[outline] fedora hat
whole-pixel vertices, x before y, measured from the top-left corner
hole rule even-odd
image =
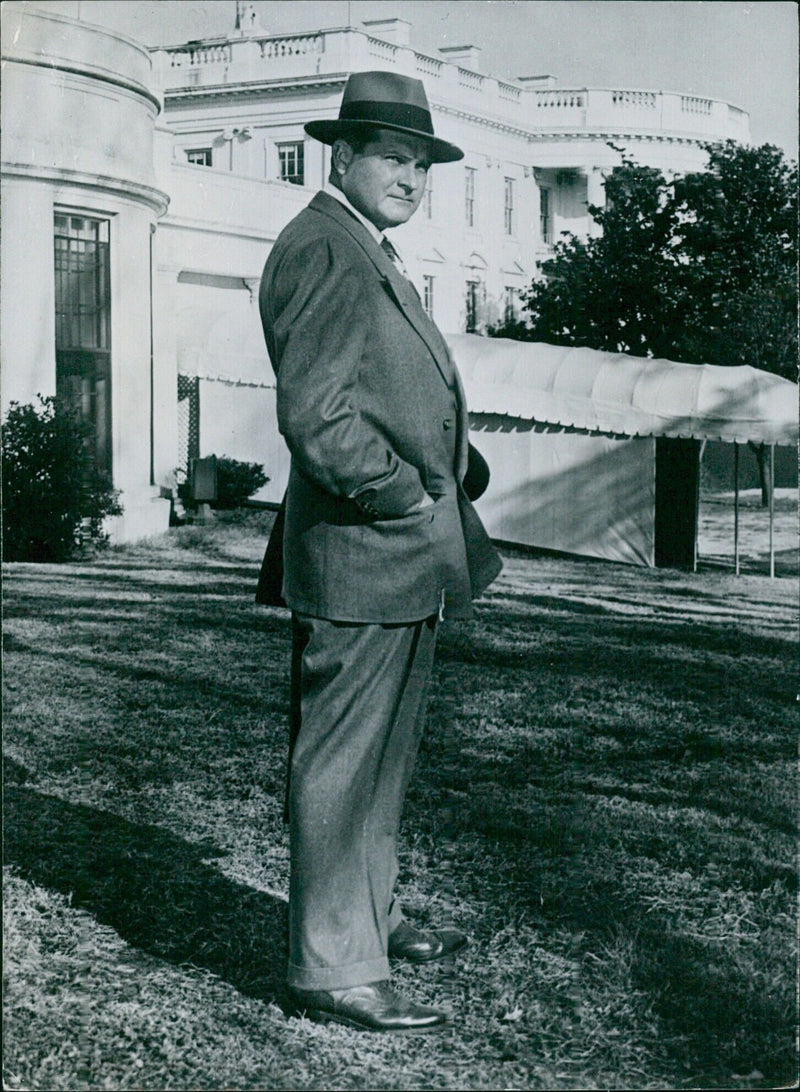
[[[330,145],[345,134],[367,126],[406,133],[426,141],[430,149],[431,161],[437,163],[452,162],[462,159],[464,153],[456,146],[434,136],[431,113],[422,81],[391,72],[381,70],[355,73],[349,76],[344,91],[338,119],[310,121],[304,128],[309,135],[322,142]]]

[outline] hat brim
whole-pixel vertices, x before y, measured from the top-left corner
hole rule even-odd
[[[350,119],[314,120],[304,125],[305,133],[330,146],[346,132],[361,128],[386,129],[405,133],[424,141],[429,148],[431,163],[443,163],[459,161],[464,158],[464,152],[455,145],[435,137],[429,133],[405,126],[381,121]]]

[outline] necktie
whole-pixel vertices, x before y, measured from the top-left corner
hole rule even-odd
[[[382,236],[380,244],[381,248],[397,269],[400,274],[404,277],[419,298],[419,294],[415,286],[411,280],[400,256],[389,239],[385,235]]]
[[[398,253],[389,239],[384,234],[381,238],[380,246],[384,252],[403,275],[407,275],[406,274]]]

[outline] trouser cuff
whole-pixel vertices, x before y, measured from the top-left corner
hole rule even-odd
[[[287,981],[289,988],[301,990],[320,990],[343,989],[389,979],[390,973],[388,958],[382,957],[378,959],[332,967],[313,967],[307,968],[289,963]]]

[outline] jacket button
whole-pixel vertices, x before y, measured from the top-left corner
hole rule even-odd
[[[452,419],[448,418],[443,420],[442,424],[443,430],[448,430],[452,427],[453,423]]]

